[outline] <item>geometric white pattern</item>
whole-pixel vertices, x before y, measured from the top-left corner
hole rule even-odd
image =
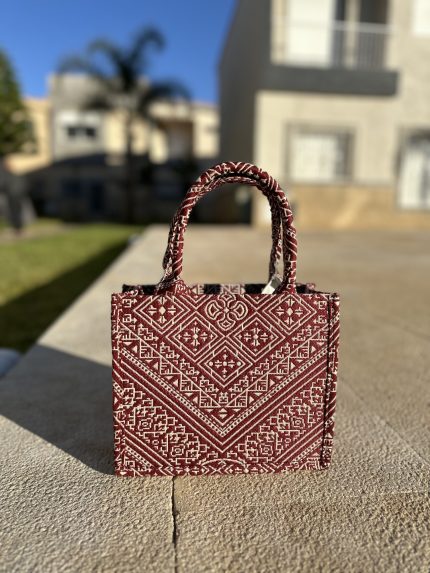
[[[338,321],[338,297],[324,293],[272,295],[241,295],[240,314],[245,318],[224,331],[217,315],[219,296],[196,294],[191,305],[185,296],[167,294],[163,297],[127,292],[113,296],[114,377],[116,381],[116,470],[119,475],[165,475],[243,472],[245,467],[250,471],[279,471],[290,469],[326,467],[330,461],[334,406],[337,355],[333,351],[337,343]],[[231,285],[219,285],[230,312],[238,312],[238,295],[227,296]],[[222,313],[224,327],[230,320],[229,312]],[[131,455],[133,451],[144,457],[142,462]],[[312,438],[312,447],[302,448]],[[194,290],[198,292],[201,285],[195,285]]]
[[[190,188],[173,219],[163,263],[163,275],[157,285],[124,286],[123,292],[112,295],[112,342],[115,473],[120,476],[230,474],[243,473],[281,472],[293,469],[319,469],[328,467],[331,460],[336,396],[339,326],[339,295],[319,292],[312,285],[296,285],[297,242],[292,213],[287,198],[275,179],[254,165],[240,162],[224,162],[205,171]],[[268,198],[272,217],[272,247],[269,266],[269,279],[274,286],[274,293],[262,293],[263,285],[186,285],[181,278],[185,229],[193,207],[202,196],[226,182],[254,185]],[[277,278],[277,264],[282,256],[283,274]]]

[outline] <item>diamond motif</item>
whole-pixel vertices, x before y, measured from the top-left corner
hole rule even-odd
[[[143,318],[150,319],[157,322],[161,327],[172,321],[178,312],[178,306],[170,298],[163,296],[157,297],[150,297],[149,303],[145,302],[134,310],[136,313]]]
[[[248,350],[253,357],[256,357],[269,350],[272,342],[277,338],[273,333],[259,318],[254,319],[245,326],[243,328],[238,335],[238,339],[242,342],[244,349]]]
[[[271,309],[271,313],[278,323],[282,324],[283,329],[289,334],[301,327],[304,323],[315,314],[315,309],[310,306],[303,298],[289,295],[278,303]]]
[[[213,375],[224,387],[232,378],[236,378],[243,369],[250,364],[246,361],[245,361],[243,356],[239,358],[225,342],[215,353],[206,357],[202,364],[212,377]]]
[[[180,325],[178,330],[172,334],[172,338],[178,343],[180,347],[184,346],[195,356],[202,352],[215,337],[214,332],[204,325],[201,320],[195,317],[185,325]]]

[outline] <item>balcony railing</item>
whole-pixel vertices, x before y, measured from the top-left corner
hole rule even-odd
[[[387,55],[391,31],[387,25],[335,21],[331,25],[315,23],[295,23],[288,26],[285,40],[284,63],[295,65],[373,70],[387,70]]]

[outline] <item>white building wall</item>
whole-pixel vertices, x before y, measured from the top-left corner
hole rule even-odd
[[[269,24],[270,6],[269,2],[258,0],[238,0],[236,11],[229,31],[226,38],[219,68],[220,88],[220,113],[221,117],[220,138],[220,152],[222,160],[251,161],[254,154],[254,146],[255,93],[259,85],[259,77],[264,64],[270,39],[268,34]]]
[[[288,154],[290,150],[289,139],[294,128],[300,127],[330,132],[347,131],[352,135],[350,178],[360,184],[376,184],[385,185],[394,183],[394,164],[396,149],[396,128],[393,121],[398,109],[398,102],[381,98],[347,97],[328,95],[319,95],[266,91],[260,91],[257,96],[256,150],[255,160],[276,177],[282,180],[289,179]]]

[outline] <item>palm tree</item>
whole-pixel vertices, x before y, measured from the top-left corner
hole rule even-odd
[[[179,81],[171,80],[151,82],[147,80],[149,68],[149,57],[151,49],[162,50],[165,46],[164,38],[158,30],[151,28],[147,28],[140,30],[128,47],[122,47],[102,38],[91,43],[82,56],[71,56],[64,59],[59,66],[59,73],[75,72],[84,73],[93,78],[100,88],[96,96],[86,102],[85,108],[104,110],[121,109],[124,113],[125,152],[124,163],[124,184],[126,200],[126,219],[131,223],[134,219],[135,176],[133,162],[133,138],[132,127],[136,119],[140,117],[150,123],[155,121],[151,113],[152,106],[156,101],[181,99],[188,101],[190,97],[188,90]],[[104,61],[105,66],[100,63],[100,55]]]

